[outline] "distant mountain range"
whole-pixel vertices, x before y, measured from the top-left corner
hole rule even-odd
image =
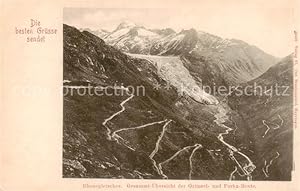
[[[100,29],[96,31],[86,30],[103,39],[108,44],[124,52],[135,54],[151,55],[174,56],[180,56],[182,60],[185,60],[185,65],[191,70],[205,71],[205,74],[201,72],[202,77],[213,72],[215,76],[222,76],[222,83],[234,84],[248,81],[257,77],[268,69],[268,68],[280,60],[264,52],[258,48],[250,45],[242,41],[234,39],[223,39],[217,36],[207,33],[195,30],[196,29],[183,30],[177,33],[173,30],[169,28],[165,29],[148,29],[142,26],[136,25],[135,23],[126,21],[120,24],[116,29],[111,32],[108,32]],[[215,83],[221,83],[217,78]],[[214,78],[210,77],[210,81]]]

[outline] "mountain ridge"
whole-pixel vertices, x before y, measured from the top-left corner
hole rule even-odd
[[[220,71],[220,75],[227,84],[234,84],[246,82],[256,78],[278,61],[278,58],[264,52],[255,46],[249,44],[241,40],[233,39],[224,39],[215,35],[193,29],[193,28],[176,32],[171,29],[167,29],[157,30],[149,29],[131,22],[127,23],[120,23],[117,28],[110,33],[100,37],[107,43],[124,52],[135,54],[170,56],[182,56],[186,58],[191,62],[197,61],[197,63],[208,62],[210,66],[207,65],[207,69],[211,68],[216,71]]]

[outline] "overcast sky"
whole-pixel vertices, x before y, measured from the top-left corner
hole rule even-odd
[[[80,28],[103,29],[111,31],[115,29],[122,21],[128,20],[144,26],[147,28],[165,28],[169,27],[177,30],[194,28],[203,31],[225,38],[233,38],[242,40],[257,46],[266,52],[278,57],[284,57],[293,52],[293,10],[288,7],[261,7],[256,4],[241,4],[234,3],[212,4],[206,3],[201,6],[192,8],[172,9],[159,8],[149,9],[101,9],[89,8],[85,9],[81,8],[64,8],[64,23]]]

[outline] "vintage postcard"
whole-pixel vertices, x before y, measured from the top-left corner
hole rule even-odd
[[[298,63],[299,1],[293,0],[259,1],[218,0],[186,1],[87,1],[11,1],[3,0],[1,10],[2,29],[1,38],[1,118],[1,173],[0,190],[6,191],[25,190],[31,191],[74,190],[189,190],[243,190],[247,191],[275,190],[300,191],[299,176],[299,125],[297,118],[299,84],[297,80]]]

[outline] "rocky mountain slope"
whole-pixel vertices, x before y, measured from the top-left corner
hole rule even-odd
[[[243,120],[244,125],[252,136],[252,142],[253,152],[256,153],[254,160],[257,165],[258,169],[256,176],[261,177],[266,180],[290,180],[293,166],[293,126],[292,122],[293,112],[293,63],[292,56],[288,56],[272,67],[265,73],[258,78],[243,85],[244,86],[257,86],[255,95],[255,89],[251,88],[246,92],[251,96],[235,96],[233,95],[229,97],[229,104],[233,109],[237,111]],[[261,97],[259,92],[266,92]],[[258,88],[262,86],[262,90]]]
[[[238,98],[229,98],[238,103],[229,102],[231,107],[219,97],[205,94],[193,94],[188,87],[184,94],[179,94],[179,84],[190,84],[184,82],[189,81],[196,86],[200,85],[197,76],[203,73],[196,73],[187,65],[191,58],[185,54],[169,57],[128,55],[113,47],[108,45],[98,37],[86,31],[82,32],[64,24],[64,92],[63,163],[63,177],[109,178],[141,178],[158,179],[162,178],[175,179],[256,180],[263,180],[267,177],[259,171],[262,164],[257,158],[257,154],[252,150],[258,140],[249,135],[249,126],[244,125],[244,117],[241,110],[235,106],[239,103]],[[88,89],[93,90],[97,89],[106,90],[106,94],[99,95],[83,94],[81,92]],[[270,161],[272,156],[266,154],[268,173],[273,167]],[[277,173],[273,178],[279,180],[286,180],[286,174]],[[216,80],[222,81],[217,74],[206,72],[208,84],[210,75],[213,75]],[[192,58],[202,62],[200,57],[191,54]],[[145,93],[140,89],[136,87],[145,87]],[[134,87],[136,91],[131,91],[130,87]],[[203,63],[208,64],[204,59]],[[290,159],[286,158],[282,161]]]
[[[166,82],[156,74],[156,68],[146,60],[134,59],[107,45],[99,38],[87,32],[81,32],[74,28],[64,25],[64,69],[65,91],[70,91],[73,87],[84,86],[87,81],[94,86],[110,87],[112,92],[116,83],[125,87],[143,85],[146,90],[145,96],[132,95],[114,96],[94,96],[88,95],[80,96],[76,91],[73,95],[67,94],[64,98],[64,177],[133,178],[189,178],[189,173],[194,175],[190,178],[200,177],[208,179],[226,179],[228,168],[220,171],[214,171],[217,167],[231,162],[221,158],[213,160],[207,150],[222,144],[217,139],[214,132],[206,129],[214,128],[219,129],[216,125],[211,126],[212,115],[202,110],[206,106],[197,103],[188,97],[179,97],[174,87],[165,89]],[[196,157],[190,160],[198,161],[197,156],[209,161],[212,165],[206,164],[201,171],[210,173],[191,172],[189,165],[189,157],[195,148],[199,149]],[[182,170],[180,175],[172,172],[174,165],[169,167],[169,162],[173,159],[185,155],[186,162],[176,164]],[[156,89],[155,84],[160,83],[163,88]],[[190,110],[197,111],[190,114]],[[186,106],[183,102],[190,103]],[[205,144],[211,145],[206,148]]]

